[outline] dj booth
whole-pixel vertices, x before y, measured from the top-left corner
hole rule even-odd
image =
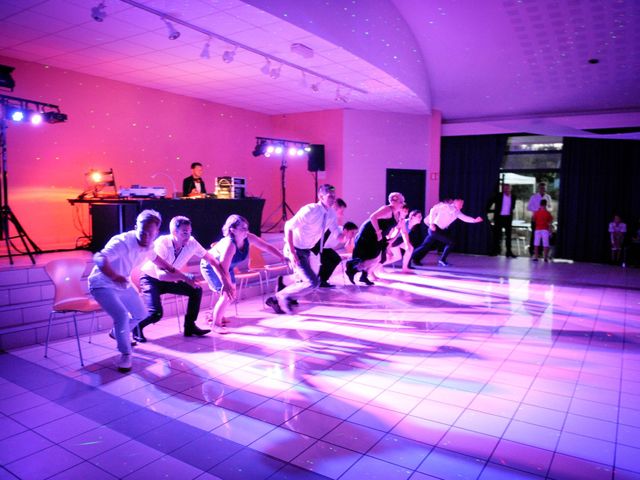
[[[108,240],[114,235],[134,228],[137,215],[144,209],[152,209],[158,211],[162,216],[161,233],[169,233],[169,223],[172,217],[182,215],[191,219],[193,236],[207,249],[212,242],[219,240],[222,236],[221,228],[229,215],[236,214],[243,216],[249,221],[250,231],[259,236],[262,217],[265,200],[260,198],[226,199],[209,198],[185,199],[88,199],[69,199],[70,204],[89,204],[92,227],[91,251],[97,251],[102,249]]]

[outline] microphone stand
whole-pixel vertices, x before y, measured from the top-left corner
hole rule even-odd
[[[173,194],[172,198],[177,198],[177,192],[175,183],[172,177],[168,174],[164,172],[157,172],[151,175],[151,179],[155,179],[158,175],[163,175],[167,177],[171,183]]]

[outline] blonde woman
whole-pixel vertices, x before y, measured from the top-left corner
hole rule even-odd
[[[359,281],[368,285],[374,285],[369,278],[369,274],[373,274],[373,269],[380,263],[382,254],[386,251],[388,243],[387,236],[397,224],[405,244],[409,244],[406,225],[402,217],[402,211],[405,201],[404,197],[401,193],[393,192],[388,197],[389,203],[381,207],[371,214],[368,220],[362,224],[356,237],[352,260],[347,261],[346,273],[350,281],[355,284],[354,278],[358,270],[362,272]]]

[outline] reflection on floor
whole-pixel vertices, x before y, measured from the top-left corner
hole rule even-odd
[[[301,300],[296,316],[279,316],[263,308],[260,297],[243,302],[228,334],[186,339],[178,334],[175,322],[167,319],[145,330],[151,342],[136,347],[133,373],[121,374],[114,369],[115,347],[106,335],[83,340],[86,367],[81,369],[73,339],[54,343],[50,359],[44,359],[42,345],[0,354],[0,478],[255,479],[515,479],[526,478],[585,479],[640,479],[640,271],[599,265],[533,264],[529,260],[455,256],[453,268],[426,267],[409,276],[390,271],[375,287],[342,285],[341,272],[333,278],[339,288],[321,291]]]

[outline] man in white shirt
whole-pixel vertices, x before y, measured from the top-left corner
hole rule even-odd
[[[203,336],[211,331],[207,329],[200,329],[195,323],[199,313],[202,295],[202,288],[194,283],[192,274],[183,274],[182,270],[193,256],[207,260],[215,270],[219,271],[219,262],[191,236],[192,226],[189,218],[182,216],[176,216],[170,220],[170,234],[158,237],[154,243],[154,252],[161,258],[174,267],[174,273],[169,273],[157,268],[153,262],[147,261],[141,269],[140,288],[142,297],[149,314],[144,320],[139,323],[133,334],[134,340],[142,343],[147,341],[143,331],[145,327],[160,320],[163,315],[161,295],[169,293],[188,297],[188,303],[184,321],[184,336]]]
[[[534,213],[539,210],[541,200],[544,199],[547,201],[547,209],[551,211],[551,199],[550,195],[546,191],[546,184],[542,182],[538,184],[538,191],[531,196],[528,203],[527,210],[531,213],[532,217]],[[531,234],[529,250],[531,255],[533,255],[534,247],[534,237],[533,233],[536,228],[534,222],[532,218],[531,225]]]
[[[161,215],[153,210],[143,210],[137,217],[135,230],[122,233],[111,238],[103,249],[94,255],[95,265],[88,278],[90,292],[106,313],[112,317],[115,326],[110,334],[117,342],[117,347],[121,354],[117,364],[118,371],[126,372],[132,369],[130,333],[132,322],[134,327],[147,316],[147,311],[131,281],[131,271],[148,259],[161,269],[171,273],[176,273],[176,269],[156,254],[153,249],[153,241],[157,237],[161,222]]]
[[[441,266],[450,266],[447,259],[450,250],[454,243],[446,232],[447,228],[456,220],[458,219],[466,223],[478,223],[483,221],[482,217],[477,217],[473,218],[466,215],[461,212],[465,200],[459,199],[454,200],[445,200],[432,207],[428,216],[424,219],[424,223],[428,226],[428,232],[427,236],[421,245],[415,249],[411,259],[414,265],[422,266],[421,261],[428,252],[435,248],[438,242],[443,243],[445,247],[438,263]]]
[[[284,247],[284,252],[299,280],[278,292],[275,297],[268,298],[266,303],[278,313],[291,312],[291,306],[297,302],[293,295],[304,296],[320,285],[319,277],[310,265],[310,256],[315,245],[320,242],[319,249],[320,255],[323,250],[324,233],[328,230],[333,234],[340,235],[341,233],[337,220],[336,212],[333,206],[336,200],[335,188],[328,184],[322,184],[318,190],[318,202],[305,205],[289,220],[285,224],[284,232],[285,236]]]

